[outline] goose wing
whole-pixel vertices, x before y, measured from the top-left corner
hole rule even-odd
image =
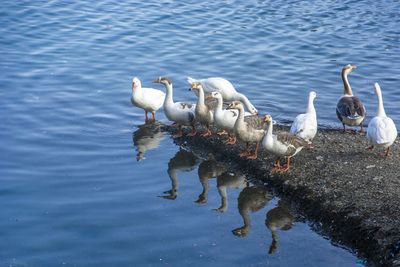
[[[251,116],[246,116],[244,117],[244,121],[251,127],[258,130],[262,130],[265,129],[266,125],[266,122],[260,117],[256,115],[249,115]]]
[[[388,117],[374,117],[370,122],[368,126],[367,135],[368,139],[371,140],[375,140],[377,144],[383,144],[391,142],[396,139],[397,135],[397,130],[395,125],[392,119]]]
[[[216,99],[210,98],[206,98],[205,103],[206,107],[207,105],[208,110],[213,111],[214,111],[217,106],[218,103]]]
[[[143,88],[144,92],[144,94],[150,98],[160,99],[164,100],[165,96],[165,93],[163,91],[151,88]]]
[[[182,102],[175,102],[174,105],[175,103],[175,108],[182,110],[189,111],[193,111],[194,113],[195,107],[196,105],[192,103]]]
[[[304,131],[305,129],[306,121],[307,117],[306,114],[299,114],[295,119],[292,124],[290,129],[290,133],[295,134],[297,134]]]
[[[355,96],[344,96],[338,101],[337,105],[336,110],[338,116],[341,121],[343,117],[347,117],[351,119],[353,119],[357,117],[364,117],[366,112],[363,104],[359,98]]]
[[[215,91],[219,92],[224,96],[222,97],[227,98],[227,96],[231,96],[237,93],[237,92],[232,83],[225,79],[220,77],[209,77],[211,78],[203,79],[199,80],[199,81],[202,85],[205,92],[209,93]]]
[[[308,144],[305,140],[290,133],[287,132],[277,133],[277,140],[286,146],[287,146],[288,150],[287,149],[287,154],[291,155],[295,153],[298,148],[308,146]]]

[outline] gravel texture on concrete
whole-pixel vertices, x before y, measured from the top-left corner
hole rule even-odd
[[[312,220],[318,223],[324,233],[334,240],[351,248],[360,256],[366,258],[370,266],[400,266],[400,158],[399,139],[393,146],[393,153],[391,157],[385,158],[379,154],[384,151],[375,148],[372,152],[366,149],[369,145],[365,136],[355,133],[345,133],[341,130],[327,129],[320,129],[314,141],[314,149],[304,149],[292,159],[293,165],[289,173],[270,173],[276,156],[266,154],[262,149],[257,160],[242,159],[239,154],[244,145],[239,143],[232,145],[223,145],[221,137],[215,134],[207,138],[198,136],[192,137],[185,136],[174,140],[179,145],[201,148],[218,155],[219,159],[236,162],[244,171],[268,184],[272,185],[278,193],[295,201],[301,205],[301,210]],[[275,125],[274,131],[288,130],[288,127]],[[166,125],[163,130],[173,133],[176,129]]]

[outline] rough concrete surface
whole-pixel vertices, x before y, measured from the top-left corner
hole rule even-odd
[[[272,166],[276,158],[261,151],[257,160],[250,160],[239,157],[239,152],[244,148],[244,144],[227,145],[223,144],[220,136],[215,135],[205,138],[199,136],[178,138],[174,141],[179,145],[184,144],[190,147],[200,147],[218,155],[225,160],[235,161],[247,173],[273,186],[278,193],[299,203],[303,212],[312,220],[318,223],[324,232],[334,240],[351,248],[359,255],[367,259],[370,266],[400,266],[400,158],[399,139],[393,146],[394,152],[390,158],[384,158],[379,154],[384,151],[376,149],[371,151],[366,150],[368,143],[366,137],[356,133],[345,133],[341,130],[327,129],[321,129],[314,140],[314,149],[304,149],[294,157],[292,169],[287,174],[271,173]],[[283,126],[274,125],[274,131],[288,130]],[[166,125],[165,130],[171,132],[176,131],[172,127]]]

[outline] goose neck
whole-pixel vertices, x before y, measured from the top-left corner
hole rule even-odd
[[[314,100],[314,98],[310,96],[308,100],[307,111],[307,113],[315,113]]]
[[[173,89],[172,84],[167,84],[166,86],[165,84],[166,91],[165,102],[163,103],[173,103]]]
[[[386,115],[383,102],[382,94],[380,90],[376,92],[378,99],[378,105],[377,116],[385,116],[386,118]]]
[[[348,80],[348,73],[346,71],[342,71],[342,78],[344,86],[344,93],[345,95],[349,95],[352,96],[353,94],[352,89]]]
[[[236,121],[235,126],[237,128],[242,127],[244,124],[244,109],[241,105],[239,108],[238,106],[238,110],[239,112],[238,117]]]
[[[247,110],[251,111],[254,110],[254,106],[253,106],[245,95],[240,93],[236,93],[237,97],[244,105],[247,109]]]
[[[222,111],[223,105],[223,100],[221,96],[219,97],[217,97],[217,102],[216,111]]]
[[[197,91],[199,91],[198,101],[198,105],[204,105],[205,101],[204,103],[205,98],[204,100],[205,97],[204,94],[204,90],[201,88]]]

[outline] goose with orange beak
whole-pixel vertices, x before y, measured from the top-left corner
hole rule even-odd
[[[195,105],[190,103],[180,102],[173,102],[173,89],[172,82],[169,78],[165,77],[160,77],[152,82],[156,83],[160,83],[164,85],[166,89],[166,95],[165,100],[163,106],[164,112],[168,120],[175,122],[178,126],[178,133],[172,136],[174,138],[183,137],[182,126],[191,126],[192,130],[191,135],[197,134],[194,126],[195,122]]]
[[[160,109],[163,105],[165,97],[165,93],[159,90],[151,88],[142,88],[141,81],[135,76],[132,81],[132,90],[131,103],[135,106],[141,108],[145,111],[145,121],[149,120],[148,116],[148,112],[152,112],[152,120],[155,121],[155,115],[156,111]]]
[[[286,132],[282,132],[277,134],[273,134],[273,128],[272,117],[269,115],[265,115],[264,120],[267,125],[266,129],[265,134],[262,141],[262,147],[267,151],[279,157],[275,162],[272,172],[282,172],[280,173],[288,172],[290,168],[290,161],[292,157],[302,150],[302,148],[308,146],[308,142],[301,138],[290,133]],[[287,158],[287,163],[285,166],[281,166],[281,158]]]

